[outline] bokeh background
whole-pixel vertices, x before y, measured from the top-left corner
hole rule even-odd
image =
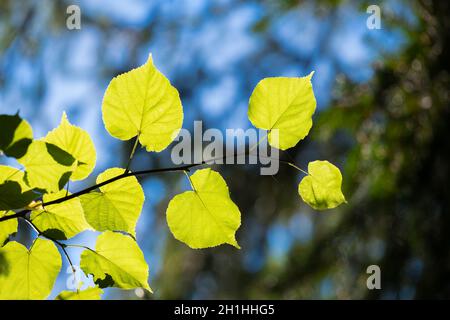
[[[63,111],[67,112],[70,120],[90,132],[97,149],[98,159],[94,174],[86,181],[69,185],[72,191],[94,183],[95,175],[112,166],[124,166],[132,145],[109,137],[102,124],[100,107],[104,91],[112,77],[144,63],[151,51],[156,64],[180,92],[185,114],[184,127],[192,130],[194,120],[203,120],[205,128],[251,128],[246,115],[249,95],[259,79],[270,76],[302,76],[316,70],[313,80],[318,106],[311,134],[296,147],[280,156],[305,167],[310,160],[328,159],[342,169],[348,204],[327,212],[315,212],[301,202],[296,187],[302,176],[283,166],[276,177],[260,176],[258,166],[223,166],[218,168],[228,182],[232,197],[242,211],[242,225],[237,234],[242,251],[226,245],[206,250],[192,250],[171,236],[165,220],[165,210],[171,197],[187,188],[183,175],[175,173],[140,178],[146,193],[146,203],[137,227],[137,238],[150,268],[150,284],[156,293],[148,295],[139,290],[106,289],[105,299],[159,299],[262,298],[285,299],[324,298],[329,299],[450,298],[450,189],[448,185],[450,153],[449,74],[449,3],[436,0],[411,1],[291,0],[242,1],[236,0],[86,1],[24,1],[2,0],[0,4],[0,113],[13,114],[17,111],[33,125],[35,137],[41,137],[58,124]],[[158,155],[139,150],[133,163],[133,170],[171,165],[169,150]],[[379,265],[382,273],[382,290],[366,289],[366,267],[373,264]],[[81,7],[81,30],[67,30],[66,9],[71,3]],[[381,30],[368,30],[366,9],[371,3],[381,7]],[[70,275],[64,266],[51,297],[65,289]],[[22,224],[15,239],[28,245],[35,235]],[[96,233],[87,232],[70,241],[94,246]],[[76,264],[80,252],[70,248]],[[16,165],[13,161],[0,158],[1,162]]]

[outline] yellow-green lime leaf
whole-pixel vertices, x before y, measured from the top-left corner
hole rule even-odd
[[[64,240],[72,237],[85,230],[92,230],[91,226],[86,221],[81,203],[77,197],[63,202],[43,207],[39,206],[32,210],[30,218],[35,225],[46,235],[58,240]],[[44,203],[52,201],[66,196],[66,190],[62,190],[52,194],[46,194],[42,197]]]
[[[0,222],[0,247],[3,246],[3,245],[10,235],[17,232],[18,227],[18,223],[17,218],[13,219],[7,220]],[[12,211],[0,211],[0,218],[9,215],[14,214],[14,212]]]
[[[235,237],[235,232],[239,228],[241,221],[241,217],[239,209],[233,202],[230,197],[228,188],[225,181],[219,173],[209,169],[202,169],[196,171],[190,178],[193,189],[193,191],[187,191],[174,197],[170,202],[167,209],[167,222],[171,231],[175,238],[187,244],[189,247],[197,249],[217,246],[226,243],[240,249]]]
[[[2,212],[1,210],[7,210],[23,208],[32,202],[38,195],[33,192],[26,184],[24,180],[24,173],[19,169],[7,166],[0,165],[0,215]]]
[[[0,273],[0,299],[14,299],[18,300],[39,299],[43,299],[47,298],[51,291],[62,265],[61,257],[53,241],[37,238],[29,250],[22,245],[14,241],[7,243],[4,247],[0,248],[0,255],[4,261],[3,272]]]
[[[182,104],[177,90],[171,85],[169,81],[153,64],[152,56],[150,54],[147,62],[139,67],[116,77],[111,81],[104,95],[102,106],[103,121],[107,130],[112,136],[122,140],[128,140],[138,135],[140,143],[149,151],[162,151],[174,140],[182,126],[183,118]]]
[[[44,190],[47,192],[56,192],[62,189],[67,182],[74,168],[75,161],[72,156],[55,145],[39,140],[34,140],[29,147],[25,156],[17,160],[26,168],[26,181],[30,187]]]
[[[103,290],[97,287],[92,287],[94,288],[88,288],[84,290],[74,291],[63,291],[54,299],[57,300],[100,300],[103,293]]]
[[[19,196],[18,194],[13,195],[17,201],[23,199],[21,195],[23,192],[27,192],[31,190],[26,184],[24,180],[24,173],[19,169],[4,165],[0,165],[0,186],[3,185],[7,181],[11,181],[17,183],[20,187],[21,191]],[[11,219],[0,222],[0,246],[2,246],[11,234],[16,233],[18,227],[18,223],[17,219]],[[11,207],[10,198],[7,194],[0,193],[0,207],[6,208],[7,206]],[[0,210],[0,217],[13,214],[15,213],[12,211],[4,211]],[[28,205],[25,200],[23,204]]]
[[[313,161],[308,164],[308,175],[303,178],[298,187],[298,191],[302,199],[313,208],[317,210],[322,210],[335,208],[346,201],[341,189],[342,181],[342,176],[339,169],[335,166],[327,161]]]
[[[37,195],[32,191],[22,192],[21,188],[19,183],[14,181],[6,181],[0,184],[0,210],[6,210],[17,209],[25,207],[35,199]]]
[[[80,197],[87,221],[92,227],[99,231],[104,231],[108,230],[117,231],[125,231],[135,236],[135,227],[141,212],[145,197],[142,188],[137,180],[134,176],[130,176],[100,187],[99,191],[91,192]],[[98,184],[120,175],[124,173],[125,169],[117,168],[109,168],[98,176],[96,182]]]
[[[4,165],[0,165],[0,183],[4,183],[6,181],[13,181],[18,182],[18,183],[23,191],[27,191],[31,189],[29,188],[25,182],[24,177],[24,172],[19,169],[12,167]]]
[[[143,288],[151,292],[151,289],[148,283],[148,279],[149,269],[142,252],[135,241],[130,236],[110,231],[106,231],[99,236],[96,243],[95,252],[90,250],[86,250],[82,252],[80,265],[82,270],[87,274],[92,274],[95,282],[100,288],[111,287],[116,287],[124,289]]]
[[[17,158],[21,158],[27,151],[28,147],[31,143],[33,138],[33,134],[32,129],[28,122],[20,118],[18,114],[14,115],[0,115],[0,126],[1,130],[0,139],[0,154],[2,151],[5,155]]]
[[[250,97],[248,115],[249,119],[255,127],[262,129],[268,130],[268,140],[270,145],[279,149],[285,150],[294,146],[301,140],[306,137],[312,126],[312,116],[316,107],[316,103],[311,82],[312,72],[307,76],[298,78],[282,77],[265,78],[258,83]]]
[[[48,133],[44,140],[49,143],[52,143],[73,156],[77,161],[76,167],[70,178],[73,181],[85,179],[92,171],[96,162],[96,151],[92,140],[89,134],[81,128],[71,124],[68,120],[65,112],[64,112],[58,127]]]

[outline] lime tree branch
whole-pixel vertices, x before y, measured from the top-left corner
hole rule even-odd
[[[42,236],[52,241],[59,246],[62,250],[65,256],[71,267],[73,274],[76,271],[73,264],[71,259],[67,251],[66,250],[67,245],[49,236],[44,233],[29,219],[25,217],[20,217],[23,219],[32,227],[38,235],[39,236],[37,237]]]
[[[207,161],[203,161],[199,163],[189,164],[181,166],[177,166],[162,168],[144,170],[131,172],[132,171],[127,171],[119,175],[69,195],[48,202],[42,203],[43,207],[61,203],[88,193],[97,189],[101,187],[130,176],[137,176],[160,173],[169,172],[175,172],[179,171],[183,172],[190,171],[192,168],[204,165],[212,165],[217,160],[225,160],[228,156],[223,156],[225,157],[215,158]],[[19,218],[23,218],[32,210],[28,209],[25,209],[14,214],[0,217],[0,222],[12,219]],[[273,159],[294,168],[299,171],[307,175],[308,173],[304,170],[300,168],[293,163],[289,161],[278,159]],[[269,157],[262,157],[265,158],[271,158]]]
[[[167,172],[185,171],[189,171],[191,168],[207,164],[205,161],[200,163],[190,164],[182,166],[178,166],[163,168],[153,169],[131,172],[129,171],[89,187],[72,194],[44,203],[42,203],[42,206],[48,206],[64,202],[95,190],[101,187],[109,184],[121,179],[132,176],[137,176],[151,174]],[[0,222],[12,219],[25,217],[27,213],[32,210],[26,209],[14,214],[0,217]]]

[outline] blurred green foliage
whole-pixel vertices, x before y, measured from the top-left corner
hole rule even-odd
[[[449,68],[449,3],[438,1],[422,1],[413,5],[419,23],[414,28],[394,20],[382,21],[400,26],[407,37],[407,45],[400,53],[377,62],[373,79],[369,83],[357,84],[344,77],[338,77],[332,107],[318,114],[313,129],[314,138],[309,143],[314,144],[323,158],[340,159],[344,168],[344,185],[349,204],[330,213],[306,212],[313,222],[314,233],[309,241],[295,244],[283,259],[270,260],[266,243],[269,230],[274,223],[288,224],[289,220],[298,210],[299,203],[291,189],[298,179],[283,168],[275,178],[259,178],[254,170],[227,169],[231,192],[245,214],[243,224],[248,227],[237,232],[244,250],[260,245],[262,253],[267,258],[262,269],[256,273],[245,271],[243,255],[226,248],[210,251],[191,251],[174,241],[168,241],[163,270],[156,286],[160,288],[160,296],[166,298],[189,298],[196,287],[203,297],[226,298],[263,298],[286,299],[307,298],[370,299],[391,298],[450,298],[450,286],[447,277],[450,272],[450,191],[445,182],[449,176],[450,151]],[[366,268],[372,264],[379,264],[382,274],[382,290],[366,290]],[[296,158],[308,147],[301,144],[289,156]]]

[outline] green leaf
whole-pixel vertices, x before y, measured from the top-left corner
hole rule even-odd
[[[19,185],[20,193],[12,194],[6,190],[0,191],[0,208],[5,209],[16,207],[12,202],[16,202],[17,206],[17,208],[28,205],[31,201],[27,202],[26,196],[22,198],[22,192],[26,193],[29,192],[29,188],[24,181],[24,173],[19,169],[7,166],[0,165],[0,190],[8,186],[7,182],[13,182]],[[10,235],[17,232],[18,224],[17,218],[0,222],[0,246],[3,245]],[[0,217],[13,214],[13,211],[4,211],[0,210]],[[17,203],[21,201],[23,203]],[[15,186],[16,190],[17,186]]]
[[[268,130],[268,140],[270,145],[279,149],[285,150],[294,146],[301,140],[306,137],[312,126],[312,116],[316,107],[316,103],[311,82],[312,72],[308,76],[297,78],[280,77],[266,78],[260,81],[255,88],[250,98],[248,114],[249,119],[255,127],[262,129]]]
[[[240,225],[240,213],[239,209],[230,198],[228,188],[224,180],[219,173],[209,169],[202,169],[195,172],[190,178],[191,183],[194,191],[187,191],[174,197],[170,202],[167,209],[167,222],[172,233],[176,239],[185,243],[192,248],[204,248],[217,246],[221,244],[227,243],[238,248],[240,248],[235,238],[235,233]]]
[[[116,287],[124,289],[143,288],[151,292],[151,289],[147,282],[149,271],[142,252],[135,241],[129,236],[109,231],[106,231],[97,238],[95,252],[90,250],[86,250],[82,252],[80,266],[83,271],[87,274],[92,274],[95,282],[100,288],[111,287]]]
[[[17,218],[13,219],[12,219],[0,222],[0,248],[4,244],[11,234],[16,233],[18,228],[18,222]],[[4,216],[10,215],[15,213],[12,211],[0,211],[0,218]]]
[[[96,151],[92,140],[89,134],[81,128],[71,124],[68,120],[65,112],[64,112],[59,126],[48,133],[44,140],[49,143],[55,145],[73,156],[77,161],[76,167],[70,178],[73,181],[85,179],[92,171],[96,162]]]
[[[24,180],[24,173],[20,170],[12,167],[0,165],[0,210],[9,210],[23,208],[29,204],[38,197],[26,184]]]
[[[10,210],[15,209],[22,208],[26,206],[32,202],[37,196],[33,191],[29,191],[23,192],[19,183],[15,181],[6,181],[0,184],[0,210]]]
[[[46,235],[58,240],[64,240],[72,237],[83,231],[92,229],[85,219],[83,209],[80,201],[77,197],[64,202],[50,205],[44,208],[41,206],[35,208],[31,213],[30,217],[33,223]],[[45,194],[43,197],[43,203],[49,202],[64,197],[66,193],[65,189],[52,194]]]
[[[24,177],[24,172],[19,169],[12,167],[4,165],[0,165],[0,183],[4,183],[6,181],[14,181],[18,183],[23,191],[27,191],[31,189],[29,188],[25,182]]]
[[[21,158],[27,151],[29,145],[31,144],[33,137],[32,129],[28,122],[20,118],[18,114],[14,115],[0,115],[0,126],[1,130],[0,139],[0,149],[5,155],[17,158]]]
[[[128,140],[138,135],[140,143],[149,151],[162,151],[174,140],[182,126],[183,118],[183,111],[178,92],[170,83],[168,79],[154,66],[152,57],[150,54],[148,60],[144,65],[116,77],[111,81],[104,95],[102,107],[103,120],[107,130],[112,136],[122,140]]]
[[[317,210],[322,210],[335,208],[346,201],[341,189],[342,181],[342,176],[339,169],[335,166],[327,161],[313,161],[308,164],[308,175],[303,178],[298,187],[298,191],[303,200],[304,201],[313,208]]]
[[[63,291],[54,299],[57,300],[100,300],[103,293],[103,290],[97,287],[92,287],[94,288],[88,288],[84,290],[78,291]]]
[[[31,299],[43,299],[47,298],[51,291],[62,265],[61,257],[55,245],[51,241],[38,238],[34,242],[30,250],[15,241],[10,242],[0,249],[0,254],[3,258],[5,263],[4,272],[0,273],[0,299],[16,299],[20,300]]]
[[[135,236],[135,228],[142,209],[145,197],[142,188],[137,180],[133,175],[113,182],[104,186],[100,187],[99,192],[92,192],[80,196],[81,201],[88,223],[97,230],[102,231],[110,230],[113,231],[122,231],[127,232]],[[101,173],[97,178],[96,183],[98,184],[120,175],[124,173],[125,169],[117,168],[111,168]]]
[[[26,169],[26,178],[28,185],[34,188],[45,190],[47,192],[56,192],[63,188],[67,182],[74,168],[75,159],[69,154],[55,145],[38,140],[34,140],[31,144],[26,155],[18,160]]]

